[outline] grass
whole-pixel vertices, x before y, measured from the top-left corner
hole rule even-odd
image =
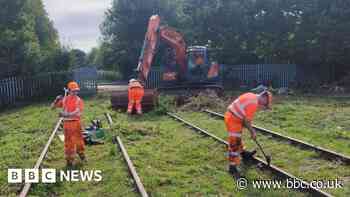
[[[233,180],[226,171],[226,159],[224,155],[225,147],[208,138],[204,138],[191,130],[184,127],[177,122],[164,116],[156,117],[152,114],[139,118],[129,118],[123,114],[113,114],[113,118],[118,120],[121,126],[119,131],[125,142],[126,147],[142,179],[147,190],[151,196],[231,196],[254,196],[259,194],[273,196],[283,196],[296,195],[301,193],[295,193],[287,194],[284,190],[268,191],[259,191],[252,188],[245,190],[238,190]],[[263,172],[252,166],[244,169],[246,175],[251,179],[266,179],[271,177],[270,173]]]
[[[257,124],[275,130],[293,137],[299,138],[319,146],[333,150],[345,154],[350,155],[350,119],[347,117],[350,112],[350,101],[342,99],[320,98],[289,98],[277,103],[273,111],[266,113],[261,113],[257,120]]]
[[[44,103],[10,111],[0,114],[0,138],[0,196],[15,196],[21,190],[21,184],[7,184],[7,168],[29,168],[33,167],[54,127],[57,116],[57,111],[52,111],[48,109],[48,103]],[[105,145],[93,146],[87,146],[86,154],[89,160],[87,165],[80,167],[80,169],[93,170],[102,170],[103,181],[99,182],[90,182],[86,183],[80,182],[67,182],[52,184],[34,184],[29,195],[38,196],[133,196],[137,196],[133,183],[120,153],[115,146],[111,142],[111,132],[107,136],[107,143]],[[86,100],[85,105],[84,122],[88,124],[90,120],[97,117],[103,119],[103,113],[109,110],[108,98],[102,96]],[[42,167],[45,168],[54,168],[58,170],[65,170],[65,163],[63,149],[63,143],[56,137],[51,145],[46,159]],[[108,128],[105,120],[105,127]]]
[[[19,189],[18,185],[7,185],[7,168],[23,168],[33,166],[40,153],[38,150],[42,149],[49,135],[47,132],[51,130],[57,119],[55,115],[52,111],[48,111],[44,104],[40,105],[34,105],[20,109],[13,110],[1,113],[0,118],[0,169],[0,190],[2,194],[10,194],[15,192]]]
[[[317,180],[332,180],[339,179],[343,181],[346,187],[334,190],[335,189],[324,190],[338,196],[346,196],[350,194],[349,180],[350,174],[350,167],[336,161],[330,161],[322,159],[318,153],[302,149],[281,141],[277,141],[273,138],[259,134],[258,139],[264,148],[272,157],[272,164],[273,164],[291,173],[296,176],[308,181]],[[204,113],[192,112],[181,112],[178,114],[185,119],[196,124],[198,126],[207,130],[221,138],[226,139],[227,137],[223,120],[214,119]],[[249,150],[258,148],[250,138],[248,131],[244,131],[245,147]],[[264,158],[262,154],[259,150],[258,155],[260,158]]]
[[[348,99],[334,98],[329,98],[294,96],[288,97],[278,97],[275,99],[272,111],[268,111],[260,112],[255,119],[254,124],[289,136],[303,140],[310,143],[348,155],[350,155],[350,119],[347,117],[350,112],[350,102]],[[212,110],[223,113],[227,109],[220,107],[222,108],[212,108]]]
[[[181,124],[161,114],[165,109],[159,108],[154,112],[138,117],[128,117],[122,112],[115,112],[110,109],[109,97],[104,95],[85,100],[84,122],[88,124],[91,119],[98,117],[104,120],[103,113],[110,112],[115,123],[107,135],[105,145],[87,146],[86,152],[88,159],[88,164],[77,167],[86,170],[101,169],[103,178],[102,182],[62,182],[54,184],[33,184],[30,194],[34,196],[138,196],[134,184],[119,150],[111,141],[112,135],[120,135],[148,193],[152,196],[302,196],[307,195],[290,190],[258,190],[251,187],[245,190],[239,190],[233,180],[226,171],[225,147],[182,126]],[[57,120],[57,111],[48,110],[47,103],[43,103],[0,113],[0,196],[15,196],[21,188],[21,184],[7,184],[7,168],[29,168],[33,166],[49,136]],[[299,162],[294,165],[303,164],[303,158],[312,158],[308,163],[317,165],[316,154],[305,151],[301,151],[270,141],[268,151],[276,150],[271,147],[282,145],[286,154],[280,155],[273,155],[273,162],[278,162],[277,158],[282,157],[281,163],[274,163],[284,167],[293,165],[287,163],[289,154],[291,162]],[[63,143],[56,137],[42,166],[46,168],[64,169],[65,164],[63,150]],[[306,177],[336,177],[340,171],[344,170],[343,176],[349,176],[349,170],[339,165],[335,167],[333,162],[328,167],[322,164],[321,173],[313,169],[299,169],[300,172],[307,171]],[[218,120],[206,122],[208,115],[189,112],[181,114],[191,118],[201,117],[201,126],[208,126],[223,138],[226,132],[222,127],[222,121]],[[259,179],[275,179],[270,173],[256,168],[254,165],[244,165],[243,171],[248,180]],[[270,119],[269,115],[259,115],[259,120]],[[344,120],[337,116],[336,120],[338,125]],[[342,189],[337,195],[347,194]],[[274,125],[272,117],[268,122]],[[266,142],[270,139],[264,139],[264,146]],[[108,128],[105,120],[103,125]],[[280,114],[273,114],[274,118]],[[248,141],[246,146],[251,146]],[[282,109],[284,104],[280,104]],[[346,124],[341,124],[345,128]],[[328,173],[326,169],[331,169]]]

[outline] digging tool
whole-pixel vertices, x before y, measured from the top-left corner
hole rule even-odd
[[[64,93],[65,91],[64,98],[68,95],[69,90],[68,89],[64,87]]]
[[[59,128],[60,132],[57,133],[58,136],[61,141],[64,142],[63,126],[63,123],[62,121]],[[64,94],[63,98],[67,97],[69,91],[68,89],[64,87],[63,90],[64,90]],[[55,101],[58,102],[58,101],[59,100]]]
[[[263,154],[265,158],[267,163],[268,163],[268,166],[270,166],[271,160],[271,156],[270,155],[266,155],[262,147],[255,138],[254,141],[257,145]]]

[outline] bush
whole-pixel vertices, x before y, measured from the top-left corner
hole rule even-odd
[[[171,111],[175,108],[176,104],[175,99],[173,96],[164,95],[160,95],[159,97],[158,104],[155,108],[154,111],[155,114],[160,115],[166,114],[166,112]]]

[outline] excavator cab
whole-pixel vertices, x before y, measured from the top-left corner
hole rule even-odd
[[[204,46],[189,46],[187,50],[187,57],[189,61],[188,64],[190,68],[191,69],[197,66],[200,66],[208,64],[207,55],[207,48]]]
[[[186,74],[186,78],[190,81],[195,82],[199,82],[204,81],[207,79],[207,75],[209,68],[208,58],[207,53],[207,48],[204,46],[189,46],[187,50],[187,55],[188,65]]]

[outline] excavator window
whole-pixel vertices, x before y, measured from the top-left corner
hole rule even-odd
[[[189,66],[190,68],[194,68],[198,66],[206,64],[205,63],[204,58],[205,58],[203,53],[199,52],[194,52],[191,54],[190,52],[189,57]]]
[[[203,56],[204,54],[199,53],[195,53],[195,64],[198,65],[203,65],[204,63],[204,57]]]

